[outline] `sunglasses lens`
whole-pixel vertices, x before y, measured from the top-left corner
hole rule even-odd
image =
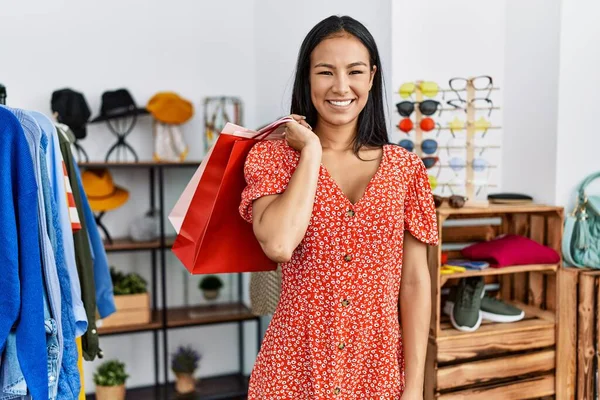
[[[414,105],[412,102],[408,101],[404,101],[397,104],[396,105],[398,111],[400,115],[404,117],[408,117],[413,113],[414,109]]]
[[[487,160],[481,158],[477,158],[475,159],[474,159],[472,164],[473,170],[477,172],[481,172],[485,170],[486,169],[488,165]]]
[[[402,98],[407,98],[411,96],[415,89],[415,84],[413,83],[406,83],[402,84],[399,90],[399,92]]]
[[[431,175],[429,175],[428,178],[430,185],[431,189],[434,190],[437,188],[438,184],[437,178],[435,176]]]
[[[462,196],[454,195],[449,198],[449,205],[454,208],[460,208],[464,206],[465,204],[466,199]]]
[[[421,147],[422,151],[426,154],[433,154],[437,151],[438,145],[438,144],[435,140],[431,139],[427,139],[422,142]]]
[[[426,158],[422,158],[422,160],[426,168],[429,169],[431,168],[437,163],[438,159],[437,157],[424,157]]]
[[[473,80],[473,86],[474,88],[479,90],[488,89],[492,85],[492,81],[491,77],[478,77]]]
[[[454,157],[449,160],[449,165],[452,170],[456,172],[458,172],[465,168],[465,164],[464,160],[458,157]]]
[[[439,86],[434,82],[422,82],[420,86],[420,88],[423,94],[424,95],[428,97],[434,97],[438,94],[439,88]]]
[[[408,151],[411,152],[414,150],[414,142],[408,139],[404,139],[399,142],[399,145]]]
[[[408,118],[405,118],[401,120],[399,124],[399,129],[404,132],[406,133],[410,132],[413,128],[413,124],[412,120]]]
[[[463,78],[454,78],[449,81],[450,88],[453,90],[465,90],[467,86],[467,80]]]
[[[439,102],[432,100],[427,100],[419,104],[419,109],[423,115],[430,116],[437,112],[438,108],[440,104]]]
[[[439,208],[443,203],[443,198],[441,196],[435,195],[433,196],[434,200],[434,203],[436,208]]]
[[[428,132],[434,129],[435,125],[435,123],[432,118],[427,117],[423,119],[422,119],[420,123],[420,126],[423,131]]]

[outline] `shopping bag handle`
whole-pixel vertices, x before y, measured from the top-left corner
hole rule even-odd
[[[263,140],[276,130],[278,128],[282,125],[287,123],[288,122],[294,121],[294,119],[290,117],[284,117],[270,124],[257,132],[257,134],[252,139]]]

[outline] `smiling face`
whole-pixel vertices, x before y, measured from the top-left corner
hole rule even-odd
[[[376,66],[370,67],[370,59],[368,50],[357,37],[347,34],[330,38],[324,40],[315,47],[311,55],[310,77],[311,99],[318,113],[318,123],[337,127],[356,123],[359,115],[367,103],[374,76],[376,71]]]

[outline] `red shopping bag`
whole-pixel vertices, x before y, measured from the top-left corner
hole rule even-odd
[[[265,255],[253,232],[252,225],[243,220],[239,213],[241,194],[246,185],[243,171],[246,158],[254,144],[272,134],[277,128],[290,120],[289,116],[277,121],[257,133],[228,123],[209,153],[208,159],[203,162],[201,175],[182,222],[172,250],[191,274],[204,274],[267,271],[276,269],[277,264]],[[231,129],[240,128],[232,134]]]

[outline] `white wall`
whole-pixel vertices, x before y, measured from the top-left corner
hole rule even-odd
[[[600,3],[585,0],[562,1],[561,10],[560,59],[560,81],[558,101],[558,127],[556,172],[556,199],[559,204],[566,205],[568,213],[572,210],[574,190],[587,175],[600,171],[599,151],[600,147],[600,137],[598,133],[598,92],[600,88],[600,48],[600,26],[597,18],[600,13]],[[590,189],[590,193],[600,194],[600,183],[596,182]]]
[[[504,124],[503,175],[502,186],[504,191],[528,193],[538,202],[553,204],[557,201],[555,197],[555,188],[557,184],[557,127],[559,62],[560,0],[531,0],[526,2],[506,1],[506,14],[505,85],[503,101],[504,111]],[[561,80],[572,78],[562,75]]]
[[[437,82],[442,89],[449,89],[448,81],[454,77],[489,75],[493,77],[494,85],[500,87],[500,92],[492,92],[491,99],[497,104],[504,107],[502,96],[506,82],[504,74],[505,49],[505,7],[503,2],[491,1],[458,0],[450,2],[442,0],[415,1],[409,0],[397,0],[392,3],[392,54],[393,106],[402,100],[397,92],[402,83],[420,80]],[[424,138],[435,138],[440,146],[465,144],[465,131],[458,132],[454,141],[449,130],[442,130],[438,138],[435,130],[424,134]],[[502,145],[504,130],[489,130],[485,140],[479,140],[481,135],[476,136],[476,145]],[[430,174],[437,175],[440,183],[450,182],[456,175],[448,168],[430,168]],[[491,169],[474,178],[488,180],[490,184],[500,185],[502,170]],[[464,121],[466,117],[464,112],[445,112],[433,118],[443,126],[456,117]],[[447,165],[450,157],[465,157],[465,151],[443,149],[438,152],[443,165]],[[492,165],[500,165],[501,151],[494,149],[487,149],[484,154]],[[494,126],[503,126],[503,110],[495,110],[489,118]],[[408,137],[394,125],[392,139],[396,142]],[[392,121],[396,126],[401,117],[395,110],[392,115]],[[446,101],[455,97],[454,93],[446,93]],[[477,112],[477,118],[483,115],[487,118],[487,113]],[[443,103],[441,92],[436,99]],[[455,192],[462,193],[462,188],[454,188]],[[413,131],[409,137],[414,141],[415,137]],[[484,187],[479,196],[486,195]],[[464,172],[457,175],[464,180]],[[442,193],[441,185],[435,192]],[[488,191],[496,191],[500,188],[494,187]]]

